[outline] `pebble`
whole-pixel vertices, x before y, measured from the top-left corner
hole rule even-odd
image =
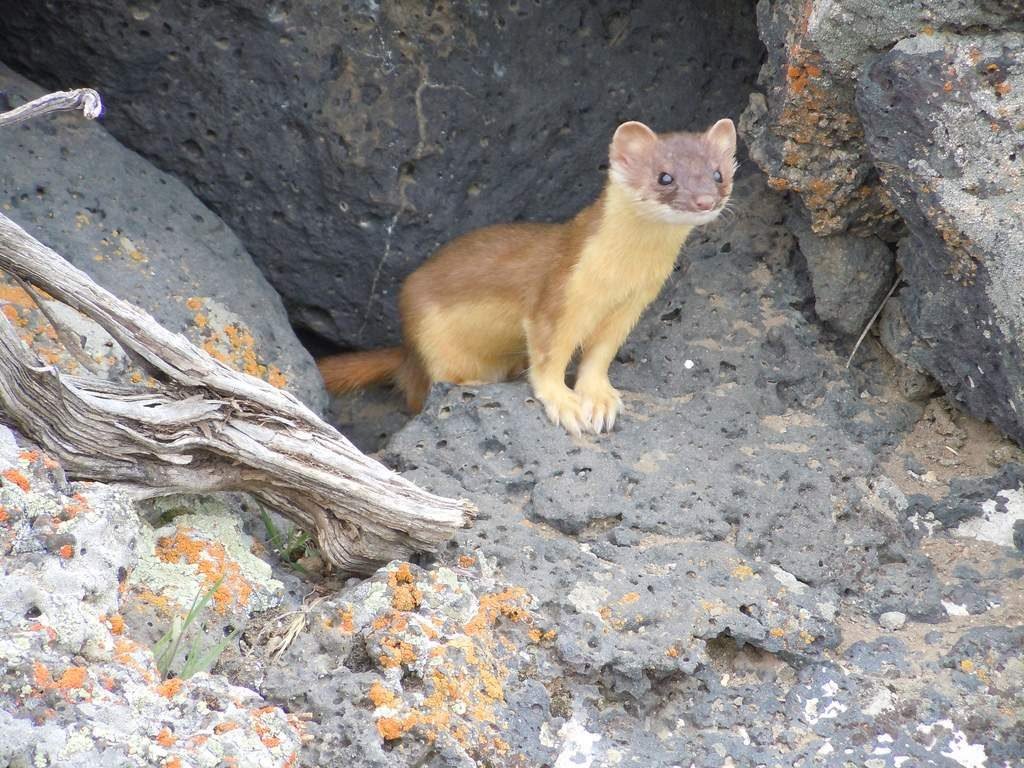
[[[889,611],[881,614],[878,621],[883,628],[890,630],[896,630],[902,627],[905,623],[907,618],[904,613],[895,611]]]

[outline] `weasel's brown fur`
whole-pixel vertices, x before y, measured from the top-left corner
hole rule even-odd
[[[328,357],[319,362],[328,389],[339,393],[390,379],[402,389],[411,410],[420,411],[431,381],[473,384],[501,381],[527,371],[534,391],[552,420],[577,435],[582,428],[611,430],[622,402],[606,373],[619,347],[672,270],[679,248],[693,227],[715,219],[729,197],[734,169],[735,130],[731,121],[722,119],[706,132],[658,135],[642,124],[633,122],[620,125],[611,143],[609,180],[599,199],[570,220],[559,224],[504,224],[476,230],[447,243],[406,279],[398,299],[403,331],[403,347]],[[582,348],[582,355],[574,390],[565,385],[565,371],[575,351]]]

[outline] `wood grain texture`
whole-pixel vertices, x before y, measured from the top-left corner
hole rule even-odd
[[[432,495],[364,455],[293,396],[264,381],[224,366],[179,334],[171,333],[141,309],[116,297],[0,213],[0,268],[100,324],[157,382],[150,386],[108,381],[92,376],[72,376],[39,361],[23,344],[6,316],[0,323],[0,406],[17,427],[60,460],[70,477],[107,482],[139,498],[178,493],[247,491],[313,534],[325,558],[342,572],[366,573],[391,560],[434,549],[472,521],[476,511],[471,503]],[[33,114],[99,104],[88,99],[53,99],[55,93],[19,109],[36,104]]]

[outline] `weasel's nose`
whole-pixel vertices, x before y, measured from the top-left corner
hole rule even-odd
[[[710,195],[698,195],[694,197],[694,204],[700,211],[710,211],[714,206],[716,201],[714,197]]]

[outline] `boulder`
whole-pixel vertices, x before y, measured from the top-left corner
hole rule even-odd
[[[974,36],[932,35],[905,40],[870,64],[860,82],[857,104],[875,163],[911,234],[899,247],[898,260],[907,285],[900,294],[900,309],[917,342],[910,354],[942,384],[949,397],[972,413],[989,420],[1019,443],[1024,441],[1024,121],[1024,37],[1013,33]]]
[[[0,765],[22,768],[39,765],[85,768],[94,766],[217,765],[223,760],[247,768],[293,762],[303,736],[297,720],[253,691],[233,685],[219,674],[163,679],[149,644],[172,624],[168,615],[155,626],[132,622],[132,605],[159,605],[171,612],[175,591],[151,578],[141,581],[144,562],[153,558],[154,534],[125,493],[101,483],[68,483],[59,464],[36,447],[17,439],[6,427],[0,426],[0,635],[0,665],[5,683],[0,687]],[[224,638],[220,624],[207,618],[221,601],[215,593],[212,606],[194,621],[176,658],[181,659],[198,634],[201,648]],[[216,577],[216,569],[226,564],[210,559],[210,548],[195,548],[197,563],[178,567]],[[180,617],[189,604],[173,610]]]
[[[855,103],[856,80],[862,66],[901,39],[929,35],[942,28],[1021,29],[1024,25],[1021,0],[991,0],[982,3],[969,0],[850,0],[839,4],[828,0],[761,0],[757,6],[759,34],[768,51],[757,82],[761,92],[752,94],[740,127],[755,162],[768,174],[772,188],[794,191],[808,213],[813,231],[821,236],[844,232],[879,235],[892,240],[901,230],[900,219],[884,185],[880,184]]]
[[[238,234],[288,306],[294,322],[345,346],[369,346],[397,340],[396,293],[400,280],[444,241],[477,226],[520,218],[553,219],[569,216],[594,197],[602,182],[609,140],[619,120],[642,119],[659,130],[700,129],[722,116],[739,117],[761,56],[748,0],[619,3],[449,2],[340,3],[333,0],[300,0],[279,5],[247,0],[193,4],[124,1],[72,3],[0,0],[0,33],[5,57],[35,79],[51,87],[96,86],[108,100],[107,124],[116,137],[179,177]]]
[[[815,311],[819,318],[844,335],[856,337],[863,331],[879,306],[892,284],[895,272],[895,259],[887,244],[876,236],[858,237],[842,233],[823,237],[814,234],[806,222],[795,215],[788,222],[797,236],[801,250],[806,260],[815,297]]]
[[[312,360],[291,329],[281,301],[231,230],[183,185],[116,141],[99,125],[82,119],[78,114],[38,119],[0,131],[0,203],[6,215],[119,297],[144,308],[171,331],[180,332],[224,363],[288,389],[316,411],[326,407],[324,387]],[[23,290],[3,282],[4,311],[19,328],[24,338],[45,361],[78,368]],[[54,306],[63,325],[85,339],[85,350],[103,369],[125,363],[118,347],[95,325],[69,310]],[[43,90],[0,64],[0,90],[12,107],[42,95]]]
[[[882,315],[882,341],[900,362],[899,384],[906,393],[925,397],[933,386],[921,373],[931,374],[955,403],[992,422],[1019,442],[1024,439],[1022,350],[1024,219],[1020,205],[1022,154],[1020,47],[1024,34],[1024,7],[1019,0],[968,2],[962,0],[811,2],[784,0],[758,4],[758,25],[769,54],[758,78],[763,93],[754,93],[740,123],[753,159],[768,175],[773,188],[793,191],[814,235],[874,237],[899,243],[898,264],[904,285],[896,307]],[[822,268],[813,254],[826,248],[803,234],[800,245],[808,256],[819,316],[837,326],[830,313],[837,297],[835,281],[816,279]],[[857,240],[833,241],[841,261],[856,260]]]

